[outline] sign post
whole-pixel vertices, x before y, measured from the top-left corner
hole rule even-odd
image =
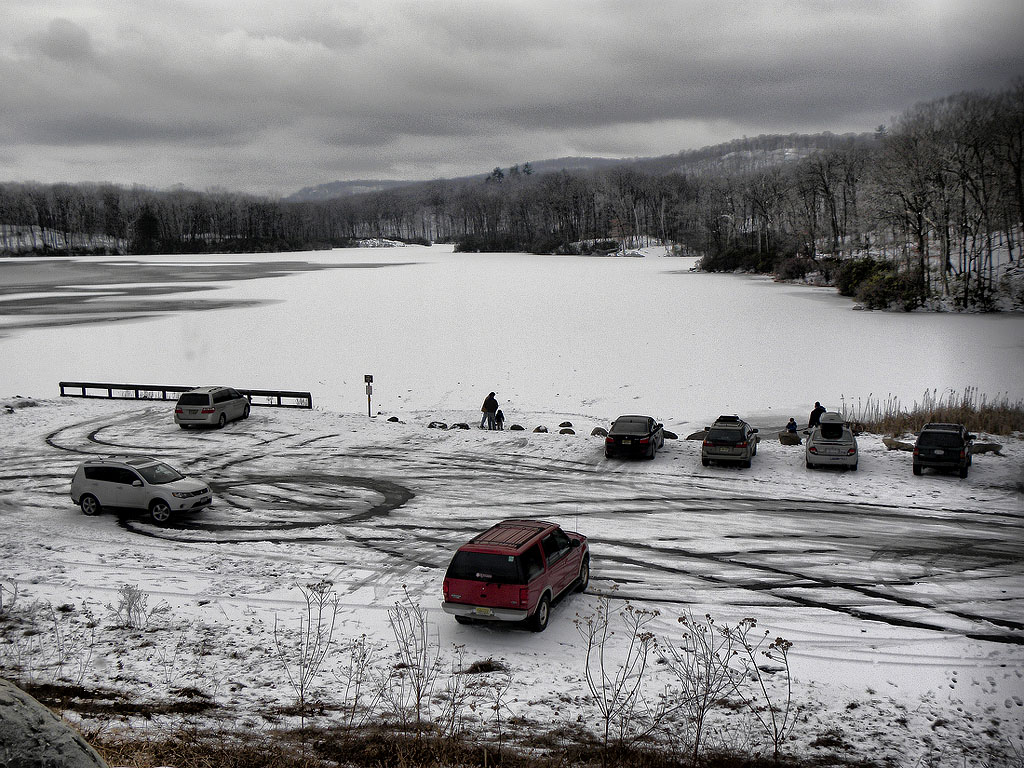
[[[364,374],[364,380],[366,384],[366,389],[368,413],[368,417],[372,418],[372,407],[371,405],[373,374]]]

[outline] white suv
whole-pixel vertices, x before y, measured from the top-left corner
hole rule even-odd
[[[147,457],[96,459],[85,460],[78,468],[71,482],[70,496],[86,515],[97,515],[105,508],[145,510],[157,524],[165,524],[172,514],[197,511],[212,504],[211,489],[201,480],[189,478],[163,462]]]

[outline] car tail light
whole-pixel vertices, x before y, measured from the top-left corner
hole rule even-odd
[[[650,440],[649,439],[649,438],[644,437],[646,438],[642,438],[638,441],[639,443],[640,444],[648,444]]]
[[[183,409],[181,408],[176,408],[175,411],[176,414],[181,414],[183,413]]]
[[[607,436],[605,440],[606,443],[614,443],[614,438],[610,436]]]
[[[446,578],[443,582],[443,594],[446,599],[449,595],[449,583]]]
[[[521,587],[519,593],[519,600],[521,606],[528,606],[529,602],[529,589],[525,587]]]
[[[709,440],[705,439],[702,444],[705,447],[714,447],[714,442],[713,442]]]
[[[812,446],[808,448],[808,452],[813,453],[811,454],[816,454],[819,452],[818,451],[817,447]]]
[[[856,454],[856,448],[849,448],[848,451],[848,455],[850,455],[851,456]]]
[[[744,442],[737,443],[735,447],[740,448],[744,448],[748,447],[748,443],[746,441],[742,441]]]
[[[919,456],[919,448],[915,445],[913,452],[913,456],[915,456],[915,457]]]
[[[201,411],[202,414],[211,414],[215,412],[215,408],[203,408]]]

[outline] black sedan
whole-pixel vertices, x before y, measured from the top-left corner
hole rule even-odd
[[[613,423],[605,441],[605,455],[609,458],[616,456],[642,456],[653,459],[658,449],[664,446],[664,426],[651,417],[635,415],[627,415],[618,417]]]

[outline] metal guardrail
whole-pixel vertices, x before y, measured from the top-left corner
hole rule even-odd
[[[70,397],[131,400],[177,400],[178,394],[197,388],[192,386],[130,384],[59,381],[60,397]],[[246,396],[252,406],[300,408],[312,409],[312,397],[310,392],[283,390],[246,389],[236,388],[238,392]]]

